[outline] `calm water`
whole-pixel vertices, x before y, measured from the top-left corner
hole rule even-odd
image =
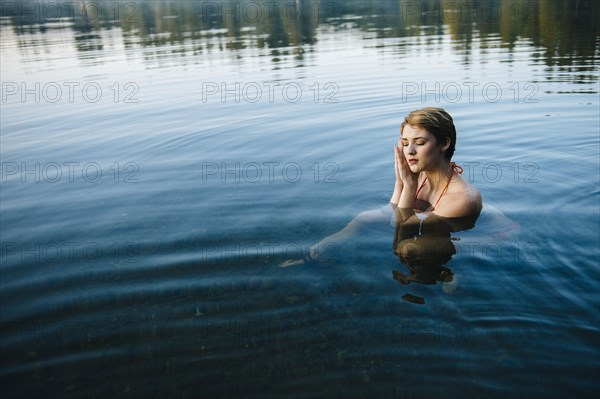
[[[257,2],[95,1],[83,6],[60,2],[3,2],[0,22],[2,99],[1,126],[1,388],[3,397],[107,398],[281,397],[488,398],[583,398],[600,389],[599,310],[599,4],[595,1],[495,1],[488,2],[337,1]],[[281,269],[278,265],[346,225],[359,212],[385,206],[393,189],[393,152],[402,118],[413,109],[428,105],[444,107],[453,115],[459,133],[455,159],[490,207],[472,230],[454,234],[456,253],[445,266],[455,274],[452,283],[400,285],[391,271],[410,272],[391,251],[395,228],[388,224],[367,226],[320,264]],[[507,233],[498,219],[500,212],[520,226]],[[402,299],[405,293],[425,299],[422,306]]]

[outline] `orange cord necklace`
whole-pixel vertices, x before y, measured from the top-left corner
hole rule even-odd
[[[462,174],[463,170],[463,168],[458,165],[454,162],[451,162],[452,170],[452,172],[447,181],[445,186],[437,200],[435,204],[431,210],[432,212],[437,206],[437,205],[442,197],[446,192],[448,188],[454,173],[461,174]],[[416,207],[416,201],[419,193],[423,187],[427,180],[427,176],[417,191],[415,197],[415,209]]]

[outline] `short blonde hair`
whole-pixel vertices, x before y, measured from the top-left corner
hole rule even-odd
[[[435,137],[439,145],[444,145],[448,137],[450,140],[450,145],[444,154],[449,161],[454,154],[456,142],[456,130],[451,116],[443,108],[427,107],[411,112],[407,117],[405,117],[400,129],[401,135],[405,126],[418,127],[426,130]]]

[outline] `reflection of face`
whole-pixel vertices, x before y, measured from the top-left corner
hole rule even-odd
[[[403,240],[397,245],[396,250],[397,255],[409,266],[413,268],[424,267],[437,267],[447,263],[456,252],[455,248],[449,237],[443,236],[431,235],[429,236],[422,236],[416,239],[411,238]]]
[[[435,281],[452,281],[452,271],[442,266],[449,261],[456,252],[455,248],[451,241],[449,236],[443,235],[430,235],[428,236],[421,236],[416,239],[411,238],[403,240],[396,246],[396,253],[409,269],[412,273],[407,281],[415,281],[427,284],[435,283]]]
[[[442,147],[438,145],[436,138],[426,130],[418,127],[413,127],[407,124],[402,131],[400,140],[405,158],[412,172],[417,173],[422,171],[435,169],[439,163],[443,153]]]
[[[420,252],[419,248],[416,243],[413,242],[413,240],[408,239],[401,242],[398,246],[396,250],[397,255],[407,264],[411,265],[415,263],[415,261],[419,258]]]

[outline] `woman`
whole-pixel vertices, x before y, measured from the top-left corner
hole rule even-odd
[[[361,227],[392,218],[392,225],[400,228],[400,234],[405,236],[408,231],[416,230],[420,236],[423,223],[448,225],[452,232],[472,228],[482,209],[482,200],[479,191],[460,176],[462,169],[451,161],[456,142],[456,130],[451,117],[444,109],[428,107],[411,112],[401,124],[399,144],[394,146],[396,182],[389,206],[376,210],[360,212],[346,227],[309,248],[306,255],[302,259],[288,260],[279,266],[285,267],[318,261],[322,263],[335,257],[340,245],[360,232]]]

